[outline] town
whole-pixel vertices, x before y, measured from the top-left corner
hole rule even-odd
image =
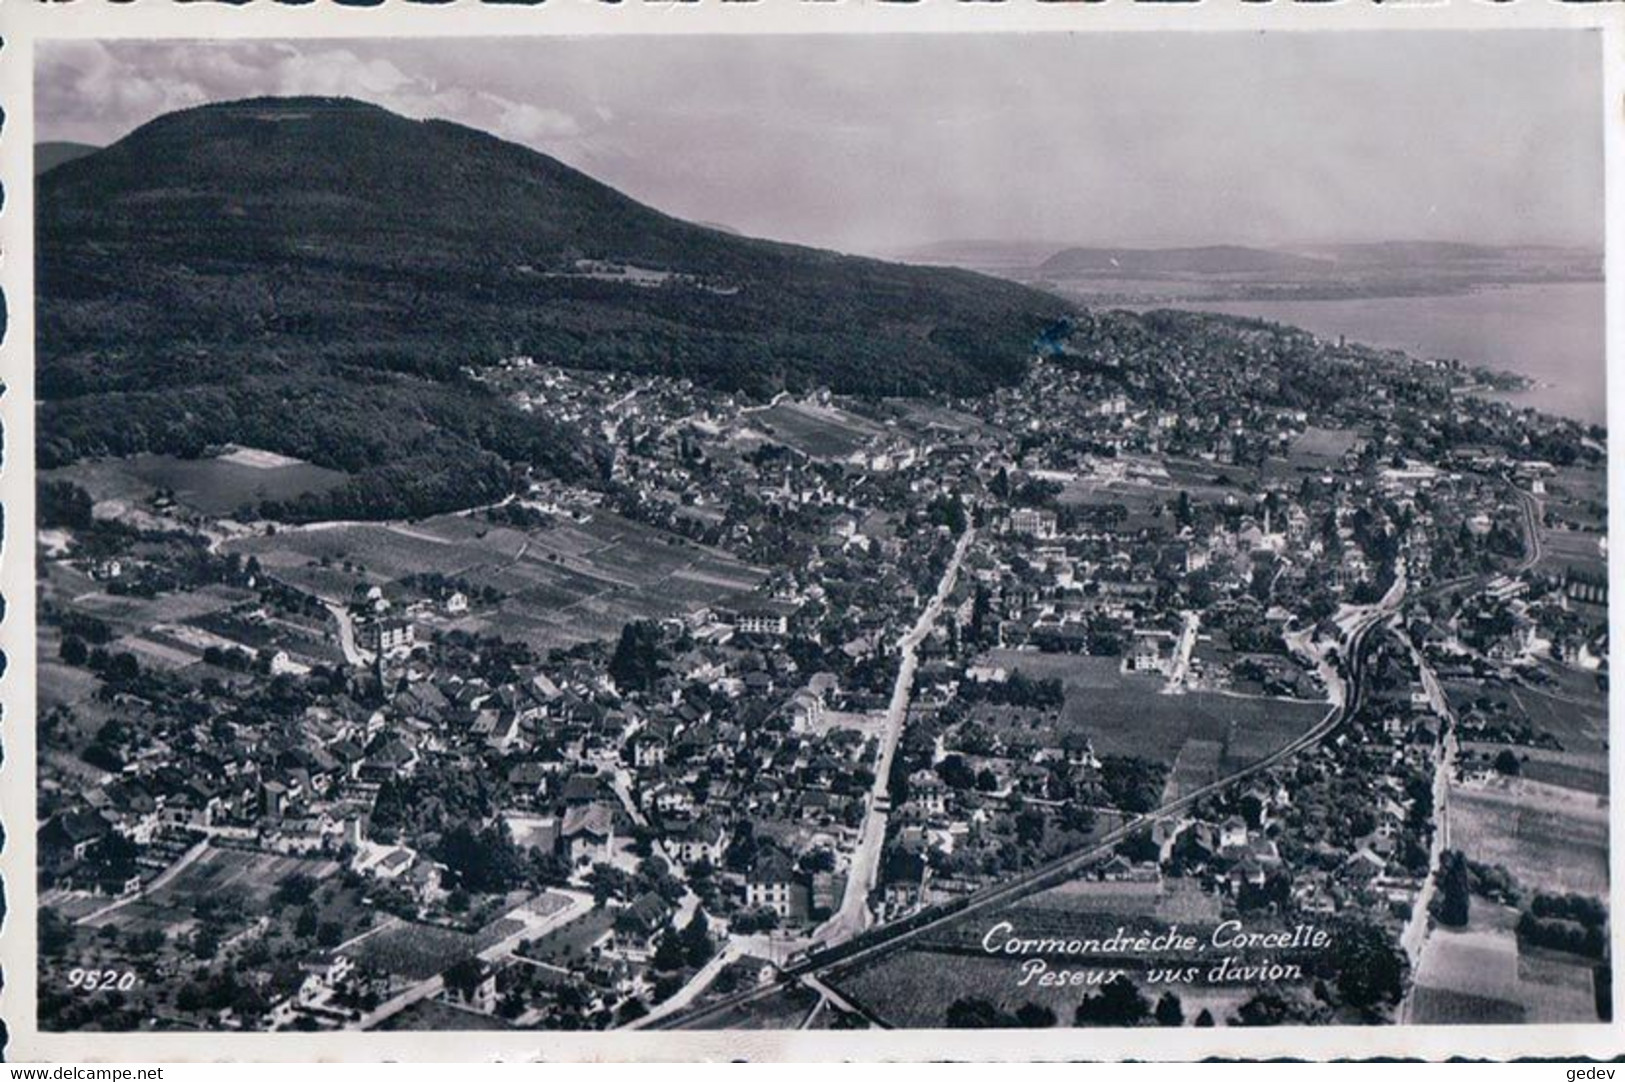
[[[302,496],[336,483],[329,470],[249,446],[86,460],[39,475],[40,1026],[49,1029],[332,1029],[1158,1025],[1591,1020],[1608,1017],[1606,449],[1602,430],[1518,408],[1490,373],[1329,340],[1275,324],[1195,314],[1098,312],[1060,322],[1041,338],[1022,382],[976,398],[848,397],[814,389],[757,401],[669,377],[583,371],[520,355],[467,377],[603,449],[598,477],[578,483],[517,470],[507,499],[414,520],[312,520]],[[1200,937],[1237,919],[1266,939],[1309,922],[1331,930],[1313,946],[1236,947],[1237,972],[1265,962],[1299,979],[1154,984],[1147,969],[1192,963],[1190,950],[1046,961],[1127,973],[1094,989],[1024,985],[1022,962],[981,948],[1000,920],[1044,936],[1107,935],[1124,923]]]

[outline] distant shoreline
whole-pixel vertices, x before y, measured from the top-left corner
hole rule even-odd
[[[1454,283],[1418,283],[1414,287],[1398,284],[1368,288],[1350,285],[1318,284],[1293,285],[1281,284],[1238,284],[1235,288],[1187,292],[1128,291],[1118,290],[1092,292],[1073,285],[1041,280],[1024,280],[1023,284],[1053,292],[1089,307],[1117,307],[1143,311],[1165,306],[1181,306],[1206,303],[1226,304],[1255,302],[1272,303],[1407,299],[1438,297],[1456,297],[1533,286],[1558,285],[1605,284],[1603,276],[1555,276]],[[1085,279],[1068,279],[1066,283],[1081,283]]]
[[[1606,344],[1604,339],[1603,282],[1597,278],[1515,283],[1479,283],[1475,288],[1449,293],[1321,298],[1197,300],[1165,297],[1139,303],[1095,304],[1091,306],[1141,312],[1162,308],[1207,312],[1297,326],[1324,339],[1342,338],[1376,348],[1396,350],[1419,360],[1455,359],[1490,385],[1475,389],[1472,393],[1581,423],[1606,425]],[[1516,378],[1521,386],[1504,385]]]

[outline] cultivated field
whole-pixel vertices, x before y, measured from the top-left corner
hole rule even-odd
[[[853,1001],[895,1028],[942,1028],[951,1004],[963,998],[985,999],[1009,1014],[1030,1002],[1054,1011],[1059,1027],[1071,1026],[1078,1003],[1098,987],[1040,987],[1035,980],[1023,985],[1022,960],[980,953],[948,953],[926,949],[905,949],[850,972],[840,972],[828,983]],[[1206,1008],[1220,1025],[1252,992],[1247,988],[1193,983],[1176,987],[1187,1020]],[[1077,959],[1052,959],[1047,962],[1052,971],[1093,971],[1103,979],[1114,967]],[[1161,991],[1136,978],[1141,993],[1154,1002]]]
[[[1607,702],[1602,696],[1594,694],[1577,699],[1561,698],[1521,688],[1512,688],[1508,690],[1518,706],[1538,730],[1556,735],[1566,751],[1593,756],[1593,761],[1605,767],[1607,762],[1608,728]]]
[[[677,614],[743,594],[760,581],[760,572],[716,550],[697,545],[609,513],[599,512],[583,523],[562,520],[553,528],[526,530],[494,525],[475,514],[442,515],[416,523],[364,523],[330,524],[230,542],[228,549],[256,556],[267,571],[291,585],[332,600],[347,599],[356,585],[383,585],[414,573],[433,572],[467,580],[476,590],[489,586],[504,595],[500,605],[447,623],[456,629],[526,641],[542,649],[615,635],[629,619]]]
[[[1585,529],[1600,533],[1606,530],[1607,477],[1605,471],[1570,466],[1558,468],[1546,484],[1547,493],[1544,499],[1546,508],[1561,520],[1575,523]]]
[[[898,422],[900,427],[919,435],[929,435],[935,433],[946,433],[957,438],[966,434],[979,433],[988,430],[989,424],[974,415],[922,400],[894,398],[886,400],[886,405],[899,412]]]
[[[1513,749],[1520,761],[1520,776],[1530,780],[1600,796],[1607,796],[1609,782],[1606,757],[1592,752],[1579,753],[1520,746]],[[1491,760],[1507,745],[1490,743],[1470,742],[1462,744],[1464,748]]]
[[[1555,574],[1571,571],[1586,575],[1602,577],[1607,575],[1607,563],[1601,547],[1606,535],[1599,532],[1572,530],[1544,530],[1542,534],[1543,552],[1538,569]]]
[[[55,599],[108,625],[116,635],[139,635],[156,626],[184,624],[211,614],[221,612],[255,596],[252,592],[221,585],[212,585],[200,589],[161,594],[153,598],[144,598],[132,595],[115,595],[103,592],[98,584],[91,583],[89,589],[77,589],[79,574],[54,562],[46,565],[46,589]]]
[[[460,960],[473,956],[477,952],[476,937],[471,934],[437,926],[402,921],[384,926],[345,946],[344,953],[358,965],[375,971],[386,972],[411,981],[423,980],[441,973]]]
[[[1460,930],[1437,927],[1430,932],[1418,968],[1408,1021],[1413,1024],[1581,1023],[1596,1021],[1591,963],[1577,956],[1535,948],[1521,947],[1511,927],[1515,918],[1510,910],[1496,910],[1475,899],[1470,927]]]
[[[1449,796],[1450,843],[1478,862],[1505,865],[1525,886],[1539,886],[1542,890],[1575,892],[1608,898],[1608,803],[1604,797],[1523,779],[1498,778],[1483,786],[1452,785]]]
[[[1608,760],[1608,710],[1606,698],[1598,692],[1594,676],[1552,666],[1546,669],[1560,684],[1549,693],[1524,687],[1447,683],[1448,696],[1459,712],[1471,707],[1527,723],[1535,732],[1553,735],[1561,746],[1561,753],[1524,747],[1514,748],[1520,758],[1527,754],[1533,760],[1558,763],[1599,775],[1605,784]],[[1568,785],[1554,775],[1544,779]],[[1591,789],[1595,785],[1583,783],[1577,787]]]

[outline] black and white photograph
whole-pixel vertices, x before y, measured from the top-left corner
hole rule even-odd
[[[6,891],[31,917],[31,1021],[41,1035],[334,1034],[646,1034],[781,1031],[831,1043],[894,1031],[1195,1030],[1179,1048],[1234,1047],[1248,1027],[1522,1032],[1613,1023],[1604,30],[1586,27],[1251,32],[39,37],[31,54],[31,155],[32,377],[5,372],[33,426],[7,438],[33,517],[7,509],[7,560],[34,560],[7,708],[8,833],[32,845],[31,885]]]

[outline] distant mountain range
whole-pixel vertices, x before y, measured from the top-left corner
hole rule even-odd
[[[943,241],[909,251],[908,256],[941,265],[961,266],[1046,288],[1087,304],[1101,304],[1117,300],[1150,302],[1158,299],[1217,300],[1452,294],[1485,286],[1537,282],[1596,281],[1602,278],[1601,250],[1531,245],[1502,246],[1439,241],[1403,241],[1285,246],[1266,248],[1235,245],[1151,248],[1076,246],[1060,248],[1031,241]]]
[[[822,385],[850,393],[976,393],[1019,378],[1038,334],[1072,307],[1052,294],[957,269],[902,265],[733,235],[666,216],[547,156],[455,123],[414,120],[345,98],[284,98],[204,106],[159,117],[107,148],[57,164],[40,175],[37,196],[41,464],[143,449],[189,453],[216,442],[245,442],[357,473],[393,470],[391,483],[436,489],[408,502],[415,508],[478,500],[449,494],[460,483],[479,493],[498,486],[501,463],[524,462],[566,474],[593,468],[592,450],[491,399],[468,370],[516,353],[567,366],[682,376],[713,387],[756,394]],[[401,461],[423,467],[404,476]]]
[[[1328,261],[1290,253],[1237,246],[1210,246],[1206,247],[1147,249],[1073,247],[1061,250],[1048,258],[1035,269],[1041,274],[1060,276],[1101,273],[1123,276],[1143,274],[1226,274],[1272,272],[1288,273],[1324,269]]]

